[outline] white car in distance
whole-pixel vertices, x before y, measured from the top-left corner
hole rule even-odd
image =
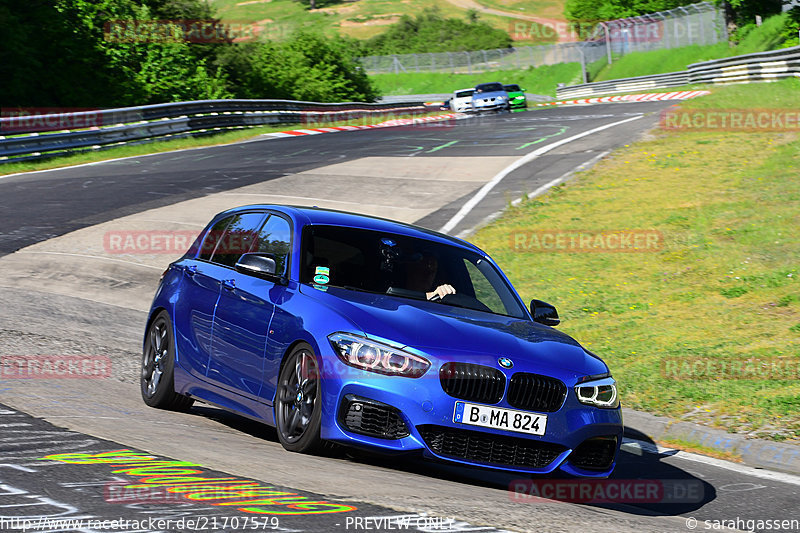
[[[474,88],[468,88],[455,91],[451,99],[450,104],[451,110],[455,112],[471,112],[474,110],[472,101],[472,97],[474,92]]]

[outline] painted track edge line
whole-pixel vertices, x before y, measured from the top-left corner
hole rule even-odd
[[[476,205],[506,176],[515,170],[544,154],[556,148],[568,143],[618,125],[630,122],[642,118],[645,114],[641,114],[636,116],[594,128],[539,148],[523,156],[502,170],[497,174],[478,191],[448,222],[439,229],[440,232],[446,234],[457,226]]]

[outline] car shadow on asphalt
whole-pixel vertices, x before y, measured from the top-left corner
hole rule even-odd
[[[511,502],[534,504],[545,501],[559,501],[615,510],[635,515],[654,516],[673,516],[691,513],[716,499],[716,490],[712,485],[684,470],[662,461],[676,452],[658,453],[655,443],[642,433],[626,427],[626,439],[618,456],[617,465],[611,477],[605,480],[589,480],[568,475],[559,471],[544,476],[504,472],[425,460],[417,453],[403,456],[404,460],[398,462],[398,456],[340,446],[329,447],[322,453],[330,460],[351,463],[355,467],[367,465],[383,469],[506,491]],[[274,428],[219,408],[197,403],[189,412],[213,420],[237,431],[274,443],[279,442]]]

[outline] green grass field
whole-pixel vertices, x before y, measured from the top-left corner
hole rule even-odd
[[[653,131],[648,139],[619,149],[571,182],[513,208],[470,239],[493,255],[526,299],[539,298],[555,304],[563,317],[561,329],[604,358],[619,382],[624,406],[776,439],[800,439],[800,307],[800,241],[796,237],[800,196],[800,140],[796,123],[793,131]],[[514,232],[534,230],[582,231],[655,230],[664,236],[658,251],[634,253],[594,253],[515,250]],[[800,79],[775,83],[714,87],[712,95],[682,104],[685,110],[772,108],[796,111]],[[673,366],[685,360],[748,365],[757,372],[773,362],[794,365],[795,373],[778,369],[771,377],[739,372],[734,379],[715,370],[701,377]]]
[[[557,83],[575,84],[581,82],[581,72],[580,65],[576,63],[569,63],[518,70],[496,71],[472,74],[428,73],[382,74],[371,76],[381,93],[387,95],[449,93],[461,88],[472,87],[481,82],[499,81],[503,83],[517,83],[529,93],[554,96]]]

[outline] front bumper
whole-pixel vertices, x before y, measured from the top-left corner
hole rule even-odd
[[[466,465],[526,473],[545,474],[558,469],[576,476],[604,478],[611,474],[622,437],[622,418],[620,409],[601,409],[581,404],[572,390],[573,383],[568,382],[566,399],[557,411],[544,413],[548,415],[545,436],[538,436],[461,424],[453,421],[456,402],[460,400],[445,393],[440,382],[438,372],[442,362],[435,363],[422,378],[390,377],[345,366],[332,353],[322,358],[323,385],[322,438],[348,445],[391,453],[420,452],[428,458]],[[591,460],[604,445],[607,452],[613,444],[612,461],[599,467],[591,467]],[[491,406],[519,410],[508,404],[504,393],[501,401]],[[360,412],[371,412],[369,422],[360,427],[361,419]],[[385,421],[386,432],[375,430],[376,421]],[[371,403],[353,410],[352,401]],[[515,369],[505,372],[507,380],[519,369]]]

